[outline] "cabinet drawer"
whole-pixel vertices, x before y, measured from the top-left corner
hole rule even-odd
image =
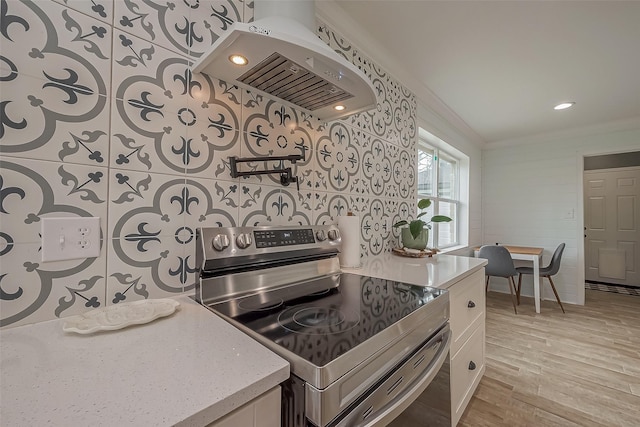
[[[476,387],[484,371],[485,343],[485,336],[484,323],[481,326],[474,330],[472,335],[464,344],[457,354],[455,354],[451,360],[451,391],[452,417],[456,423],[462,414]]]
[[[485,308],[484,269],[481,269],[449,288],[450,294],[450,323],[453,337],[452,346],[452,354],[455,354],[479,324],[479,318],[484,325]]]

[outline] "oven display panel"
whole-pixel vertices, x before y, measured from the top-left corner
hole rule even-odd
[[[314,235],[312,229],[293,229],[291,230],[282,230],[254,231],[254,238],[257,248],[284,246],[315,243]]]

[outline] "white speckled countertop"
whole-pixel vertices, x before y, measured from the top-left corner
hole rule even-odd
[[[447,288],[456,282],[471,274],[487,264],[487,260],[483,259],[440,254],[433,257],[415,258],[404,257],[391,253],[384,253],[377,256],[368,257],[363,259],[362,268],[342,268],[345,272],[404,282],[405,283],[441,288]]]
[[[180,303],[179,310],[170,316],[146,324],[109,332],[101,332],[90,335],[80,335],[62,332],[63,320],[49,321],[0,331],[0,425],[9,426],[205,426],[289,378],[289,364],[284,360],[186,296],[176,298]]]

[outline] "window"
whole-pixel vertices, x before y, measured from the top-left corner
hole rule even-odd
[[[429,145],[426,141],[420,140],[418,147],[418,199],[425,198],[431,199],[432,203],[427,212],[426,219],[434,215],[445,215],[451,217],[453,222],[432,224],[432,228],[429,237],[429,247],[445,248],[459,244],[458,233],[458,222],[460,205],[459,188],[459,160],[455,157],[440,149]]]

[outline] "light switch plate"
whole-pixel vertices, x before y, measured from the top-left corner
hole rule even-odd
[[[100,255],[100,217],[66,217],[64,218],[43,218],[41,230],[42,242],[42,262],[95,257]]]

